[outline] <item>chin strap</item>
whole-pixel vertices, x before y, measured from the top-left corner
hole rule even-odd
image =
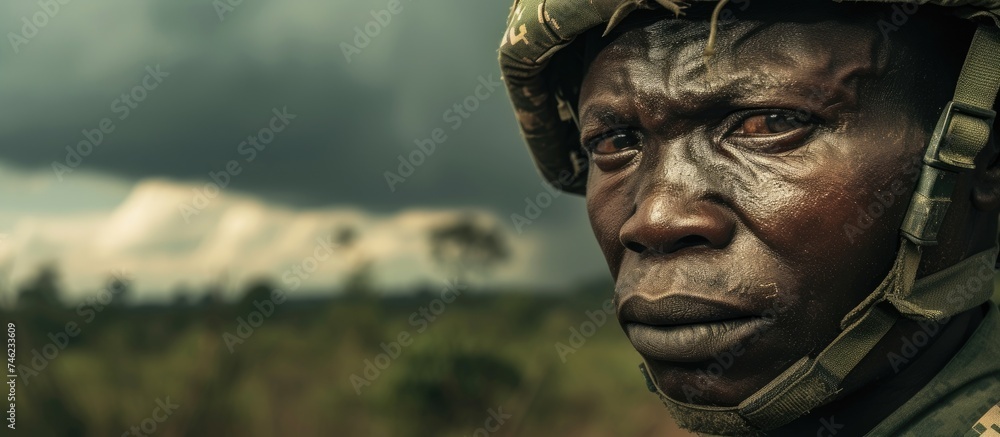
[[[681,426],[703,433],[731,435],[756,435],[782,426],[831,400],[840,390],[843,379],[873,348],[901,317],[922,320],[941,321],[988,301],[992,293],[992,279],[998,252],[997,247],[970,257],[949,268],[915,281],[923,246],[934,245],[960,174],[975,169],[974,160],[989,140],[995,114],[992,109],[1000,83],[1000,30],[993,26],[981,25],[975,35],[956,87],[955,97],[944,109],[926,150],[921,176],[901,228],[901,242],[893,267],[874,292],[845,316],[841,323],[842,333],[814,357],[804,356],[769,383],[735,407],[715,407],[685,403],[672,399],[657,387],[645,364],[640,366],[650,389],[658,394]]]

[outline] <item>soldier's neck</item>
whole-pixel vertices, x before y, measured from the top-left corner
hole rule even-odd
[[[910,320],[904,319],[895,326],[845,379],[844,384],[845,389],[836,400],[819,408],[773,433],[773,435],[834,435],[838,437],[863,436],[905,403],[930,382],[962,347],[984,318],[985,313],[980,306],[955,316],[944,325],[928,323],[922,325]]]

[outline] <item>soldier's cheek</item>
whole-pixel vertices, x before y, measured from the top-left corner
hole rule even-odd
[[[592,182],[588,185],[587,198],[587,205],[588,217],[594,234],[611,272],[616,279],[626,249],[621,242],[619,236],[622,227],[628,218],[628,214],[632,211],[628,197],[623,195],[617,190],[610,190],[605,186],[595,186]]]

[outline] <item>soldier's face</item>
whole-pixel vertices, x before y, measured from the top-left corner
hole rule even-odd
[[[586,202],[592,226],[616,282],[617,317],[633,345],[646,360],[658,385],[674,399],[703,404],[735,405],[801,357],[821,349],[840,332],[839,321],[877,286],[891,266],[902,220],[919,168],[916,160],[925,141],[924,127],[910,115],[904,93],[885,80],[880,30],[873,25],[826,22],[757,25],[748,20],[721,31],[718,52],[706,65],[703,58],[708,26],[671,20],[626,32],[599,53],[586,74],[579,102],[582,144],[592,151]]]

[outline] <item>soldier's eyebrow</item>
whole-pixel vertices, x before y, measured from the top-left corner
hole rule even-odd
[[[623,111],[619,104],[608,102],[601,98],[600,101],[590,104],[585,105],[581,113],[579,130],[582,138],[597,130],[620,127],[637,124],[640,120],[630,110]]]

